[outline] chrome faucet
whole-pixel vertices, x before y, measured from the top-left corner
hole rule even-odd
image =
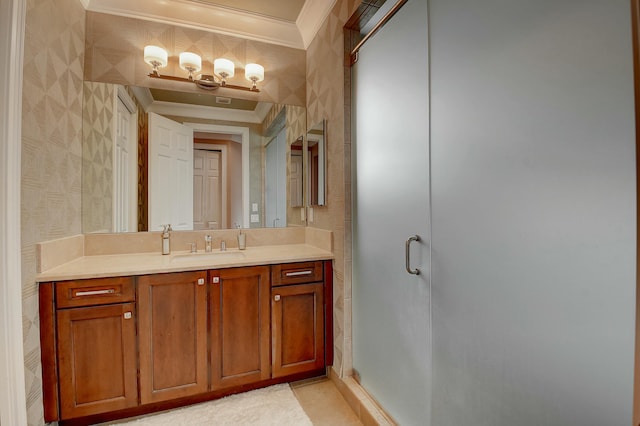
[[[212,250],[212,239],[211,235],[205,235],[205,252],[211,252]]]

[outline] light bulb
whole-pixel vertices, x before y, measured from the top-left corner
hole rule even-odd
[[[234,75],[234,63],[230,60],[223,58],[218,58],[220,59],[215,59],[214,64],[214,74],[221,76],[223,80],[227,78],[232,78]]]
[[[179,62],[180,68],[189,72],[189,79],[192,80],[192,74],[201,70],[202,68],[201,61],[201,57],[195,53],[187,52],[182,52],[179,56]]]
[[[261,65],[252,63],[246,65],[245,70],[245,77],[249,80],[254,82],[259,82],[264,80],[264,69]]]
[[[158,68],[167,66],[168,60],[168,56],[167,51],[157,46],[149,45],[144,47],[144,61],[153,67],[153,71],[157,74],[157,70]]]

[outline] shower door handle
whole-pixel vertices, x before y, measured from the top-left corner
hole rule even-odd
[[[416,235],[409,237],[406,241],[405,245],[406,271],[410,274],[414,275],[418,275],[420,274],[420,270],[418,268],[412,269],[410,265],[410,248],[411,244],[413,241],[417,241],[417,242],[421,241],[420,237],[417,235]]]

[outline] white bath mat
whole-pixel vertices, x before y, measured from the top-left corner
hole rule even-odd
[[[113,423],[117,426],[127,425],[136,426],[202,426],[206,425],[225,426],[250,425],[261,426],[281,426],[285,425],[306,426],[312,426],[311,422],[298,402],[288,384],[281,384],[240,394],[233,395],[217,400],[177,409],[127,422]]]

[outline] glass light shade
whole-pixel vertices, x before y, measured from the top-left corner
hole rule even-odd
[[[251,63],[246,65],[245,70],[245,76],[248,80],[253,81],[259,82],[264,80],[264,68],[258,64]]]
[[[187,52],[182,52],[179,56],[179,64],[181,69],[191,72],[199,72],[202,68],[202,64],[201,57],[195,53]]]
[[[214,74],[221,75],[226,74],[226,78],[230,78],[234,76],[234,63],[230,60],[222,58],[218,58],[220,59],[215,59],[214,64]]]
[[[144,58],[145,62],[152,66],[156,66],[163,67],[167,66],[168,60],[168,56],[167,51],[157,46],[149,45],[144,47]]]

